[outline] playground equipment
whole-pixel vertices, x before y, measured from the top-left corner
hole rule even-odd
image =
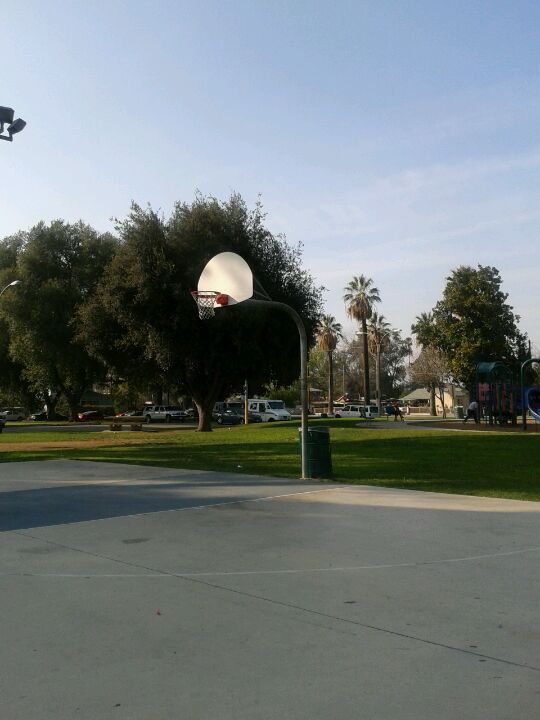
[[[534,363],[540,363],[540,358],[530,358],[522,363],[520,374],[521,397],[523,410],[522,415],[522,427],[525,432],[527,429],[527,410],[536,422],[540,422],[540,387],[525,387],[524,381],[526,368]]]
[[[504,424],[510,421],[512,424],[516,424],[517,411],[515,393],[512,382],[512,375],[510,370],[503,362],[480,362],[476,368],[476,390],[479,407],[479,419],[485,417],[490,425],[497,423]]]

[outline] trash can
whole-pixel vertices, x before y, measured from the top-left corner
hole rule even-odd
[[[331,478],[332,470],[330,439],[329,428],[324,426],[307,427],[307,473],[310,478]],[[301,449],[302,428],[299,428],[300,448]]]
[[[455,418],[459,419],[463,419],[464,417],[464,407],[459,405],[458,405],[454,407],[454,414]]]

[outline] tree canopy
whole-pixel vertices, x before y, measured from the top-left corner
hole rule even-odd
[[[23,382],[37,394],[44,398],[61,393],[66,397],[72,416],[77,411],[82,393],[103,373],[103,369],[89,354],[77,339],[76,319],[78,310],[92,293],[106,265],[114,254],[115,240],[110,234],[100,234],[81,222],[72,225],[58,220],[49,224],[39,223],[28,231],[6,239],[0,245],[0,258],[6,265],[11,264],[10,273],[21,281],[16,290],[5,294],[2,299],[2,311],[9,330],[9,356],[11,361],[20,368]]]
[[[522,360],[527,358],[526,335],[518,329],[519,318],[507,302],[508,294],[502,291],[502,280],[498,270],[494,267],[478,265],[477,269],[467,266],[461,266],[455,269],[448,278],[442,297],[430,313],[423,313],[411,328],[422,346],[440,349],[447,357],[452,375],[459,382],[469,387],[474,381],[476,365],[482,361],[502,361],[516,373]]]
[[[234,194],[225,203],[211,197],[197,196],[191,204],[177,203],[168,220],[151,209],[133,205],[128,217],[117,224],[120,241],[117,253],[106,270],[96,292],[81,311],[81,334],[89,350],[124,377],[139,372],[149,377],[157,375],[164,384],[175,387],[193,397],[199,411],[200,429],[209,429],[210,412],[215,401],[242,387],[246,378],[253,391],[269,382],[285,386],[299,376],[299,342],[297,328],[288,317],[273,309],[236,305],[217,311],[213,319],[201,321],[189,291],[195,289],[202,269],[213,256],[224,251],[236,252],[245,259],[268,295],[274,300],[288,304],[300,314],[305,325],[309,342],[313,344],[321,308],[321,291],[301,264],[301,247],[288,245],[283,237],[273,235],[264,225],[264,216],[260,204],[250,211],[239,195]]]

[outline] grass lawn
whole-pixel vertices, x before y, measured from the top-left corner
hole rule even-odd
[[[540,434],[453,432],[416,428],[378,428],[359,425],[357,420],[320,420],[309,423],[330,426],[334,474],[333,479],[342,482],[443,492],[532,500],[540,500]],[[9,429],[0,435],[0,462],[67,458],[265,475],[297,478],[301,474],[297,422],[216,428],[213,433],[200,433],[186,429],[176,431],[108,433],[60,432],[9,433]]]

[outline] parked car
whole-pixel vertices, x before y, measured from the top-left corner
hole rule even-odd
[[[48,416],[46,411],[39,411],[30,415],[29,419],[33,421],[53,421],[68,420],[68,417],[59,413],[50,413]]]
[[[186,419],[191,420],[198,421],[198,410],[195,408],[189,408],[185,411],[186,413]]]
[[[143,417],[143,411],[141,410],[129,410],[127,411],[121,412],[116,414],[116,417]]]
[[[0,417],[2,417],[4,421],[19,421],[25,419],[26,415],[25,409],[22,407],[7,407],[0,410]]]
[[[5,424],[5,420],[1,417],[0,418],[0,434],[4,428]]]
[[[346,404],[344,407],[335,412],[335,418],[365,418],[365,409],[363,405],[357,404]]]
[[[78,420],[83,422],[88,421],[100,420],[104,418],[101,412],[96,410],[90,410],[78,413]]]
[[[221,412],[213,413],[213,418],[218,424],[223,425],[235,425],[243,423],[243,418],[232,410],[228,409]]]
[[[229,410],[236,414],[241,418],[241,422],[243,423],[245,414],[244,407],[244,402],[240,401],[226,401],[222,402],[217,402],[214,407],[213,416],[217,416],[217,414],[226,410]],[[248,423],[258,423],[262,422],[262,418],[259,414],[252,412],[248,412]]]
[[[177,406],[163,405],[150,405],[144,407],[143,412],[144,419],[147,423],[156,422],[164,422],[168,423],[175,422],[184,422],[187,417],[187,412]]]

